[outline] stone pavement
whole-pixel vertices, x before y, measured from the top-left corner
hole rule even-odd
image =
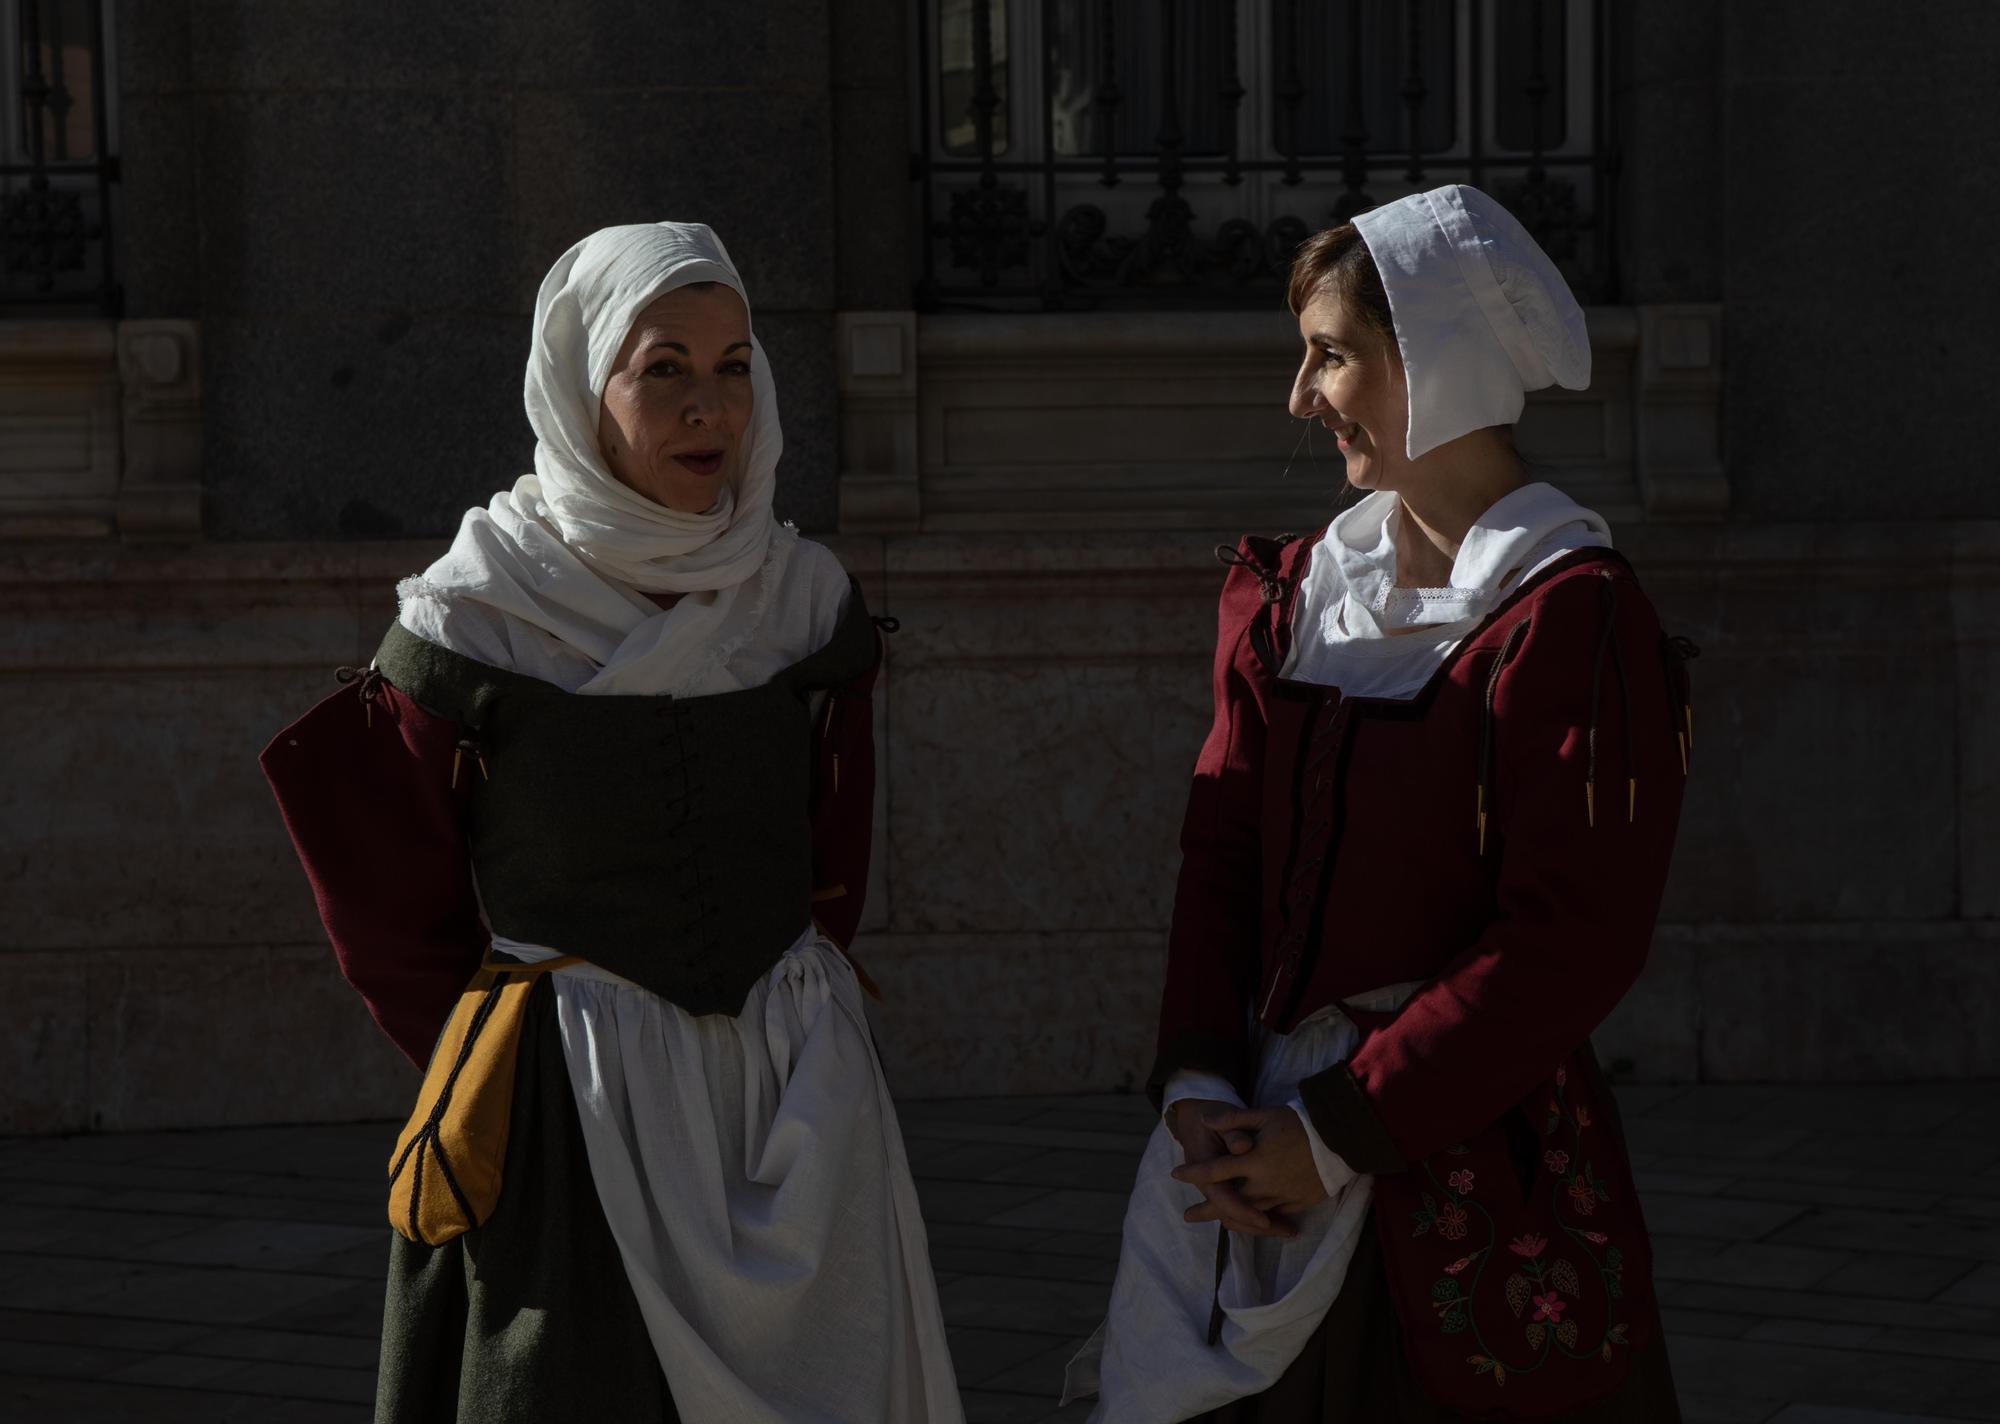
[[[1687,1419],[1723,1424],[1910,1424],[1934,1420],[2000,1420],[2000,1093],[1974,1084],[1915,1088],[1627,1088],[1621,1095],[1635,1141]],[[15,1424],[151,1421],[365,1422],[372,1391],[385,1245],[378,1180],[392,1128],[378,1124],[0,1141],[0,1420]],[[908,1102],[902,1110],[968,1414],[973,1422],[1080,1420],[1084,1409],[1054,1410],[1063,1361],[1099,1318],[1113,1270],[1123,1196],[1151,1117],[1129,1095]]]

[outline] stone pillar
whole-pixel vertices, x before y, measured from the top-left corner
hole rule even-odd
[[[844,532],[914,531],[920,527],[921,509],[918,450],[916,319],[913,311],[838,312],[835,325],[840,406],[840,529]]]

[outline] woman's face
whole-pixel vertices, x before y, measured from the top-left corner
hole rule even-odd
[[[723,284],[707,284],[669,291],[642,310],[625,339],[602,396],[597,439],[607,465],[617,480],[664,507],[691,513],[701,513],[714,506],[753,409],[749,315],[741,296]]]
[[[1349,483],[1362,490],[1397,489],[1409,463],[1405,454],[1409,410],[1405,374],[1394,339],[1357,320],[1332,293],[1323,293],[1306,304],[1298,315],[1304,352],[1288,405],[1292,416],[1316,420],[1336,435]]]

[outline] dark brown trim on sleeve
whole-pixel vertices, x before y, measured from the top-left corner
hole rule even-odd
[[[1376,1175],[1406,1171],[1409,1165],[1391,1139],[1361,1086],[1344,1061],[1300,1081],[1298,1092],[1324,1145],[1339,1155],[1357,1174]]]

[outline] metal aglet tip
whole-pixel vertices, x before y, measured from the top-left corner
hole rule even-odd
[[[1487,816],[1482,810],[1477,819],[1478,845],[1479,854],[1483,856],[1486,842]]]
[[[463,749],[455,749],[450,782],[451,789],[455,790],[458,783],[463,755]]]
[[[839,791],[840,775],[840,761],[838,753],[834,753],[831,758],[832,792],[837,795]]]
[[[475,753],[475,760],[483,780],[490,780],[490,776],[482,754]]]
[[[1587,780],[1585,788],[1586,792],[1587,824],[1594,829],[1594,783]]]
[[[1636,803],[1636,778],[1628,778],[1628,824],[1635,821]]]
[[[1690,751],[1694,744],[1694,736],[1692,728],[1692,715],[1691,704],[1684,704],[1684,717],[1686,729],[1687,743]]]

